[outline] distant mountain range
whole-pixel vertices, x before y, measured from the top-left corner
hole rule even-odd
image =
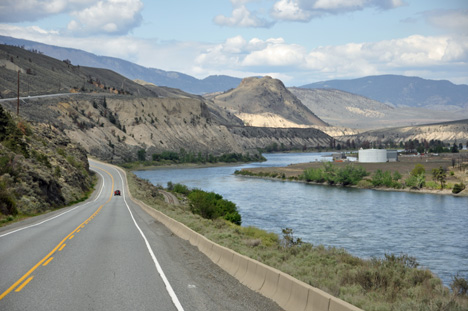
[[[346,80],[333,80],[314,83],[301,86],[301,88],[316,89],[336,89],[363,96],[376,100],[380,102],[398,107],[421,107],[437,110],[456,110],[462,108],[468,108],[468,85],[457,85],[445,80],[438,81],[434,80],[428,80],[417,77],[410,77],[395,75],[382,75],[378,76],[370,76],[356,79]]]
[[[455,107],[451,110],[437,110],[415,107],[394,107],[366,97],[334,89],[319,89],[289,88],[289,91],[296,96],[299,100],[319,117],[330,125],[334,126],[358,129],[374,129],[423,124],[435,123],[456,120],[464,118],[468,118],[468,109],[458,108]]]
[[[172,71],[166,71],[158,69],[141,66],[128,61],[117,58],[97,55],[77,49],[67,48],[45,44],[37,42],[4,36],[0,36],[0,44],[4,44],[24,47],[25,49],[38,51],[48,56],[61,60],[70,60],[73,65],[76,65],[108,69],[112,70],[132,80],[138,79],[152,83],[158,86],[164,86],[181,89],[186,92],[194,94],[202,94],[223,91],[237,87],[242,79],[223,75],[209,76],[204,79],[199,79],[183,73]]]
[[[332,80],[303,85],[301,88],[312,89],[335,89],[359,95],[396,107],[415,107],[436,110],[446,110],[453,111],[463,109],[468,109],[468,85],[456,85],[448,81],[428,80],[416,77],[410,77],[395,75],[380,75],[348,80]],[[73,65],[110,69],[132,80],[139,79],[156,85],[180,89],[186,92],[198,95],[217,92],[223,92],[227,90],[236,88],[243,79],[222,75],[209,76],[202,80],[183,73],[145,67],[121,59],[97,55],[77,49],[66,48],[20,39],[0,35],[0,43],[24,47],[29,50],[36,50],[48,56],[61,60],[70,60]]]

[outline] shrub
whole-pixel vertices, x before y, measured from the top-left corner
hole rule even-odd
[[[400,180],[402,177],[402,175],[397,171],[395,171],[393,175],[393,180],[396,181]]]
[[[308,182],[312,181],[320,183],[322,183],[325,181],[324,174],[323,170],[319,168],[308,168],[303,172],[301,180],[302,178]]]
[[[466,296],[468,293],[468,281],[465,279],[456,275],[458,276],[454,276],[451,284],[450,285],[451,288],[454,294],[460,296]]]
[[[320,183],[326,182],[329,184],[340,184],[344,186],[351,185],[357,185],[362,178],[368,175],[364,168],[359,166],[349,165],[337,169],[332,163],[325,163],[323,168],[309,168],[305,170],[301,176],[301,179],[308,181],[312,181]]]
[[[418,175],[410,175],[405,181],[405,185],[410,188],[421,189],[426,183],[425,179],[425,175],[426,174],[422,173]]]
[[[226,200],[220,195],[213,192],[206,192],[202,190],[196,189],[190,192],[188,196],[190,203],[190,208],[192,213],[200,215],[204,218],[211,219],[215,219],[221,217],[228,221],[241,226],[241,216],[237,210],[237,206],[233,202]]]
[[[355,185],[359,183],[359,181],[361,181],[363,177],[367,176],[368,174],[365,170],[365,169],[359,166],[348,165],[344,167],[339,169],[336,175],[335,182],[344,186],[351,185]]]
[[[462,183],[458,184],[455,184],[452,190],[452,193],[457,194],[464,190],[467,187]]]
[[[174,192],[182,194],[187,195],[191,192],[190,191],[187,186],[179,183],[175,183],[177,184],[173,185],[173,189],[172,189]]]
[[[295,247],[293,246],[298,246],[302,245],[303,241],[299,238],[295,238],[294,236],[293,229],[289,228],[285,228],[281,230],[283,235],[282,243],[283,247],[288,248]]]
[[[14,198],[4,190],[0,188],[0,213],[4,215],[11,215],[15,216],[19,213],[16,206],[16,202]]]
[[[384,186],[389,187],[393,187],[393,179],[391,175],[391,172],[387,171],[383,172],[382,170],[378,169],[374,174],[374,175],[371,181],[373,185],[373,186],[377,187]]]
[[[415,176],[422,174],[425,174],[425,169],[423,165],[418,163],[418,165],[417,163],[411,172],[410,175]]]

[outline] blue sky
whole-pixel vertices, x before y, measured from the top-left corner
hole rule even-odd
[[[174,0],[168,1],[128,0],[1,0],[0,5],[0,34],[50,44],[80,49],[100,55],[119,57],[148,67],[181,72],[200,78],[210,75],[223,74],[239,77],[258,75],[268,75],[281,79],[288,87],[332,79],[348,79],[381,74],[398,74],[438,80],[446,79],[458,84],[468,84],[468,0],[226,0]]]

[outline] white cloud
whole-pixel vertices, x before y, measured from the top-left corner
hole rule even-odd
[[[265,19],[258,17],[256,13],[252,13],[246,6],[247,3],[252,2],[252,0],[231,0],[233,7],[232,16],[228,17],[223,15],[219,15],[214,18],[214,23],[221,26],[238,27],[242,27],[249,28],[247,27],[258,28],[269,28],[274,24]]]
[[[243,66],[251,67],[258,66],[272,66],[276,67],[293,66],[299,66],[304,63],[306,54],[305,49],[299,45],[285,44],[283,39],[277,40],[269,41],[264,49],[254,51],[246,56],[242,62]]]
[[[389,73],[398,74],[414,71],[432,72],[432,76],[425,77],[436,79],[447,78],[447,72],[452,71],[459,81],[464,80],[468,82],[468,38],[447,36],[433,37],[414,35],[405,38],[366,43],[351,43],[343,45],[318,47],[308,51],[300,45],[286,43],[283,38],[273,38],[266,40],[254,38],[249,41],[240,36],[228,39],[224,43],[213,46],[201,53],[196,59],[197,72],[212,72],[219,68],[223,70],[257,72],[273,72],[291,77],[297,80],[305,77],[316,76],[318,80],[325,80],[329,78],[350,78]],[[443,72],[445,76],[437,76]]]
[[[300,8],[297,0],[280,0],[274,4],[273,9],[271,15],[275,18],[279,20],[296,21],[309,21],[312,15],[311,11],[306,11]]]
[[[322,16],[326,14],[337,14],[361,10],[368,8],[376,8],[384,10],[391,9],[404,5],[403,0],[316,0],[312,1],[308,0],[277,0],[273,6],[271,13],[271,16],[277,20],[288,21],[296,21],[305,22],[309,21],[313,18]]]
[[[98,34],[102,33],[107,34],[125,34],[142,23],[142,18],[141,11],[143,8],[143,3],[139,0],[109,0],[105,1],[99,1],[94,5],[83,10],[70,13],[77,19],[72,20],[68,25],[68,30],[75,34],[82,34],[89,35],[90,33],[94,34]]]
[[[123,58],[147,67],[151,67],[169,71],[177,71],[203,78],[211,74],[225,74],[240,77],[266,74],[279,78],[290,84],[300,85],[316,81],[340,78],[353,78],[378,74],[408,74],[420,72],[424,73],[424,78],[433,79],[446,79],[460,83],[468,84],[468,35],[448,36],[427,36],[415,35],[397,39],[374,42],[361,42],[332,46],[322,46],[311,49],[296,44],[292,44],[281,38],[260,39],[255,37],[250,39],[241,36],[237,36],[226,39],[223,43],[217,44],[194,42],[163,42],[153,39],[140,39],[129,36],[110,36],[74,37],[36,27],[22,27],[0,23],[0,34],[61,46],[82,49],[96,54]]]
[[[94,0],[19,0],[2,0],[0,3],[0,20],[3,22],[13,22],[36,21],[49,16],[64,13],[68,13],[74,10],[80,10],[95,2]]]

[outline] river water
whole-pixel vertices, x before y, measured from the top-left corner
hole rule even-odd
[[[225,167],[166,169],[159,169],[148,171],[136,171],[136,175],[155,184],[166,186],[168,181],[184,184],[191,188],[197,188],[218,193],[227,199],[236,203],[241,214],[243,226],[253,226],[280,234],[282,228],[293,228],[295,236],[315,245],[321,244],[345,249],[352,254],[362,258],[381,257],[386,253],[405,254],[416,257],[421,266],[429,269],[439,276],[446,285],[450,284],[453,276],[458,275],[468,279],[468,198],[451,196],[355,189],[252,178],[232,175],[235,170],[250,167],[284,166],[295,163],[330,160],[330,154],[318,153],[290,153],[286,154],[266,154],[267,162],[253,163]]]

